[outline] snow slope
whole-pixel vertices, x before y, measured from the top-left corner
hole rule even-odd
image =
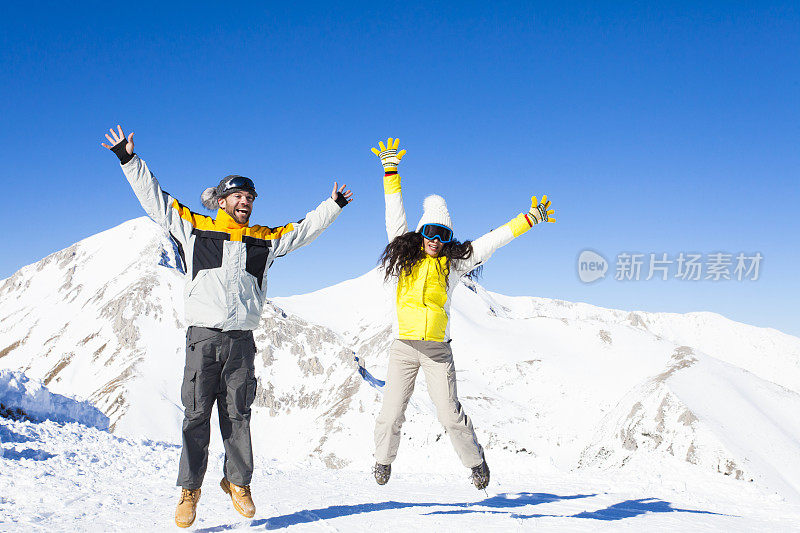
[[[144,423],[153,434],[166,436],[174,433],[174,424],[180,421],[179,402],[175,402],[173,376],[183,371],[179,347],[184,335],[181,331],[182,303],[182,275],[176,268],[176,255],[169,240],[147,219],[136,219],[86,239],[22,269],[0,284],[0,367],[24,371],[29,377],[41,380],[54,392],[88,399],[109,417],[112,429],[116,429],[120,420],[127,417],[131,424]]]
[[[456,290],[453,303],[453,347],[459,370],[459,390],[475,421],[482,422],[492,447],[540,456],[562,468],[622,469],[637,455],[685,462],[716,473],[762,484],[800,502],[800,427],[794,415],[800,405],[800,340],[777,331],[740,324],[706,312],[683,315],[616,311],[583,304],[534,298],[507,297],[485,291],[480,285],[468,282]],[[374,316],[386,316],[379,278],[375,272],[311,294],[275,299],[275,305],[331,328],[356,343],[374,332]],[[367,303],[361,308],[327,312],[319,302],[347,299]],[[374,373],[380,376],[384,370],[378,360]]]
[[[256,530],[331,531],[515,531],[544,529],[548,531],[595,531],[602,528],[617,531],[790,531],[800,521],[800,509],[762,491],[754,484],[743,484],[725,476],[710,478],[687,465],[669,474],[643,479],[621,471],[599,475],[542,470],[535,477],[523,476],[499,463],[492,469],[495,480],[487,494],[473,490],[461,474],[397,472],[386,487],[377,487],[364,470],[337,470],[281,462],[262,456],[256,459],[256,474],[252,487],[258,514],[248,521],[237,514],[216,483],[223,459],[221,450],[213,450],[209,462],[209,478],[203,489],[194,531]],[[142,439],[127,439],[75,422],[13,420],[0,417],[0,431],[6,456],[0,459],[0,529],[20,531],[157,531],[173,529],[172,517],[179,492],[173,485],[179,450],[176,445]]]
[[[710,313],[670,314],[620,311],[544,298],[502,296],[471,282],[457,288],[452,305],[452,330],[460,399],[473,420],[496,479],[515,494],[542,491],[523,481],[545,479],[553,487],[570,478],[564,494],[580,494],[581,479],[616,496],[602,501],[615,509],[663,507],[629,503],[659,494],[663,501],[689,508],[691,500],[719,513],[724,499],[753,501],[791,514],[800,497],[800,429],[794,420],[800,391],[800,339],[769,329],[740,324]],[[56,393],[89,401],[108,417],[112,438],[143,446],[142,439],[165,443],[163,453],[177,458],[181,413],[179,389],[183,363],[182,276],[174,248],[153,223],[143,217],[94,236],[24,268],[0,284],[0,368],[24,372]],[[256,331],[258,384],[253,419],[254,446],[263,466],[278,458],[281,466],[261,472],[304,486],[302,472],[308,469],[327,481],[338,475],[354,484],[353,493],[366,495],[375,490],[365,473],[372,462],[372,431],[383,393],[360,378],[353,358],[358,355],[377,378],[384,378],[391,317],[380,276],[374,271],[311,294],[273,299]],[[421,487],[431,483],[449,495],[456,485],[472,494],[420,379],[408,410],[402,445],[389,491],[405,476]],[[679,495],[694,479],[699,487],[722,487],[716,500],[714,490],[698,490],[707,501]],[[170,485],[174,472],[166,468],[154,480]],[[313,490],[320,497],[318,511],[339,503]],[[655,473],[670,493],[651,491]],[[222,445],[213,431],[211,451],[219,455]],[[476,518],[470,509],[439,509]],[[603,485],[604,480],[619,480],[620,485]],[[705,518],[690,512],[693,521]]]

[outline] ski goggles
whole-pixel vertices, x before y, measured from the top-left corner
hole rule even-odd
[[[424,224],[420,231],[423,236],[424,237],[430,240],[437,239],[443,244],[453,241],[453,233],[451,229],[446,226],[438,224]]]
[[[255,197],[257,195],[254,183],[251,179],[241,176],[232,176],[223,183],[221,195],[225,195],[239,190],[243,190],[251,192]]]

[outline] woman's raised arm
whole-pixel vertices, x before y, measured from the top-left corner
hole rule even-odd
[[[381,141],[378,148],[372,148],[372,152],[379,157],[384,169],[384,186],[386,209],[385,215],[387,235],[389,242],[408,231],[407,222],[402,199],[401,184],[401,179],[397,171],[398,164],[405,154],[406,150],[397,151],[399,139],[388,138],[386,145]]]
[[[536,196],[532,196],[530,210],[526,213],[521,213],[502,226],[472,241],[473,253],[469,258],[458,262],[456,269],[462,276],[486,262],[497,249],[507,244],[515,238],[525,233],[540,222],[548,222],[555,223],[551,201],[544,195],[540,203]]]

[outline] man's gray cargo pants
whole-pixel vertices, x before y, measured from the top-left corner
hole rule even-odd
[[[225,450],[224,476],[235,485],[250,485],[253,469],[253,458],[249,424],[251,412],[250,407],[255,397],[256,381],[254,374],[254,358],[256,349],[252,331],[228,331],[199,327],[189,327],[187,331],[186,360],[181,395],[185,415],[182,426],[183,442],[177,485],[189,489],[196,489],[201,487],[207,465],[211,413],[214,402],[217,402],[220,430]]]

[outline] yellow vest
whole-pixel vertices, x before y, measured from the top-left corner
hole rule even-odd
[[[432,257],[426,254],[414,267],[410,275],[402,274],[398,278],[396,306],[400,339],[417,340],[444,341],[449,318],[444,308],[448,297],[445,277],[447,270],[447,257]]]

